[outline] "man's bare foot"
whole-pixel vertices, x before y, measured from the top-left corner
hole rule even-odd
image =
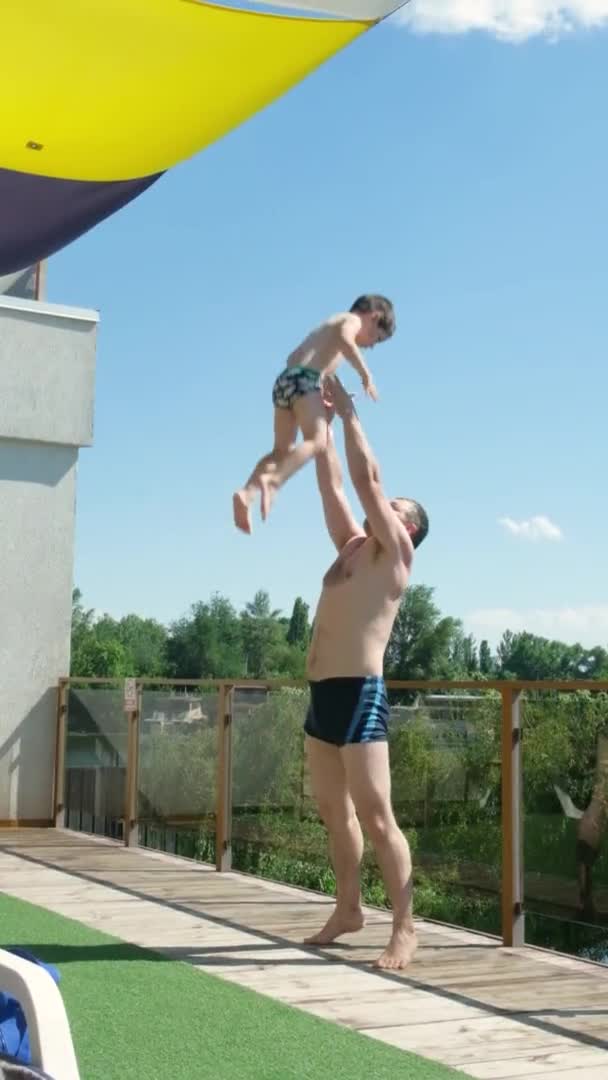
[[[250,506],[243,490],[235,493],[233,497],[233,508],[234,522],[237,528],[250,535],[252,531],[250,515]]]
[[[386,970],[397,970],[405,968],[411,961],[417,949],[417,939],[414,931],[394,931],[387,947],[381,955],[374,963],[374,967]]]
[[[303,943],[311,945],[327,945],[343,934],[356,932],[362,929],[365,921],[363,911],[340,912],[336,908],[321,931],[305,939]]]
[[[267,518],[271,507],[277,492],[277,485],[275,481],[266,476],[261,476],[259,483],[261,491],[261,515],[264,522]]]

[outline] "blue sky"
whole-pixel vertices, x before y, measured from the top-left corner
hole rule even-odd
[[[606,453],[606,285],[608,149],[605,137],[608,46],[607,32],[576,27],[556,39],[527,32],[545,22],[552,34],[561,5],[525,0],[516,5],[446,0],[421,0],[404,23],[394,19],[369,33],[274,105],[201,155],[175,169],[138,201],[50,261],[49,300],[100,309],[95,447],[81,454],[78,488],[76,581],[88,605],[119,616],[132,610],[168,622],[218,590],[240,607],[261,587],[288,613],[298,593],[314,606],[332,549],[324,532],[311,466],[282,491],[266,526],[256,517],[253,537],[243,537],[231,525],[231,494],[271,442],[271,385],[288,351],[317,320],[350,304],[361,291],[380,291],[394,298],[398,335],[369,356],[382,399],[359,410],[390,493],[416,496],[428,508],[432,530],[417,557],[413,581],[434,586],[439,607],[493,641],[507,625],[570,640],[608,644]],[[484,12],[489,32],[443,33],[466,26],[470,7]],[[416,33],[416,22],[437,25],[442,33]],[[564,6],[585,15],[586,0]],[[345,381],[356,391],[355,373],[344,370]]]

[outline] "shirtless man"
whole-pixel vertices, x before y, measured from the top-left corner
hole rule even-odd
[[[361,351],[389,339],[395,331],[395,317],[392,303],[383,296],[371,294],[358,297],[348,312],[342,312],[331,316],[309,334],[287,359],[287,365],[275,380],[272,397],[274,409],[274,448],[261,458],[245,485],[233,495],[233,513],[236,527],[247,533],[251,532],[250,508],[260,492],[262,519],[266,519],[277,490],[298,470],[324,448],[327,428],[322,392],[324,383],[336,370],[343,360],[349,362],[360,376],[365,394],[377,401],[377,392]],[[302,431],[303,441],[296,446],[298,431]]]
[[[389,500],[383,492],[378,467],[349,396],[336,378],[331,381],[332,406],[343,421],[346,456],[351,479],[366,515],[363,527],[356,522],[343,490],[341,470],[330,429],[325,450],[315,458],[327,529],[340,555],[325,575],[308,658],[311,703],[305,725],[307,754],[314,796],[329,834],[329,845],[337,883],[336,907],[324,928],[306,943],[323,945],[363,927],[359,874],[363,848],[362,826],[374,848],[393,911],[392,936],[375,966],[385,969],[404,968],[417,948],[412,909],[412,865],[408,844],[397,824],[392,809],[387,733],[389,709],[383,677],[384,655],[399,605],[410,575],[414,551],[428,533],[428,519],[423,507],[410,499]]]

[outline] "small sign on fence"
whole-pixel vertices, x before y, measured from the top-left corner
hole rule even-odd
[[[124,680],[124,711],[128,713],[136,712],[138,706],[137,683],[136,678],[128,678]]]

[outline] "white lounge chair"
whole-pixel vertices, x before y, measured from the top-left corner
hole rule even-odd
[[[36,1076],[36,1068],[47,1080],[80,1080],[78,1067],[67,1016],[60,991],[47,971],[33,963],[0,948],[0,989],[16,999],[22,1007],[27,1022],[32,1062],[32,1073],[28,1072],[28,1066],[4,1064],[0,1056],[0,1077]]]

